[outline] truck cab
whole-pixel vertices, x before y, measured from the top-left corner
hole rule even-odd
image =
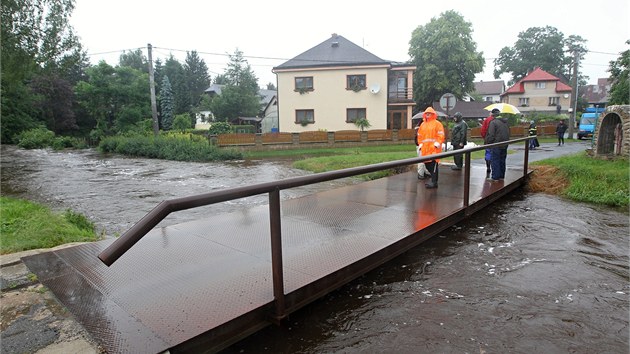
[[[589,138],[593,136],[599,115],[603,112],[605,108],[588,107],[582,115],[579,124],[579,129],[577,135],[578,139]]]

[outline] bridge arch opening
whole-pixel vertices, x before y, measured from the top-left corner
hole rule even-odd
[[[598,155],[620,155],[622,152],[622,146],[623,136],[622,121],[619,115],[615,113],[607,113],[602,120],[599,131],[597,142],[597,149]]]

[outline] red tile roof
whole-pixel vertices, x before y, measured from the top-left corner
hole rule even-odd
[[[502,96],[512,93],[525,93],[524,86],[524,82],[549,81],[556,81],[556,92],[571,92],[572,88],[565,83],[561,82],[559,78],[537,67],[531,72],[522,79],[517,82],[502,94]]]

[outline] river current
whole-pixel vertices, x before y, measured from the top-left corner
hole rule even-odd
[[[270,326],[227,349],[225,353],[514,353],[629,353],[629,232],[630,224],[627,212],[565,200],[561,198],[522,190],[497,201],[468,219],[292,315],[284,327]],[[11,146],[2,146],[1,155],[2,194],[31,199],[60,210],[68,208],[87,215],[108,238],[122,233],[163,200],[203,193],[244,184],[270,181],[306,174],[281,161],[243,161],[224,163],[190,163],[108,156],[92,151],[21,150]],[[269,203],[265,195],[173,214],[162,223],[171,224],[197,219],[208,213],[223,213],[247,206]],[[282,199],[293,198],[359,181],[347,179],[280,193]]]

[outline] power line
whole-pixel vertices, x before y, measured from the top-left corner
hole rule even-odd
[[[587,52],[599,54],[614,55],[616,56],[620,54],[621,53],[615,53],[603,52],[587,50]]]
[[[105,54],[122,53],[128,51],[134,51],[140,49],[146,49],[146,47],[140,47],[136,48],[126,49],[110,51],[106,52],[92,53],[88,53],[85,55],[90,56],[101,55]]]

